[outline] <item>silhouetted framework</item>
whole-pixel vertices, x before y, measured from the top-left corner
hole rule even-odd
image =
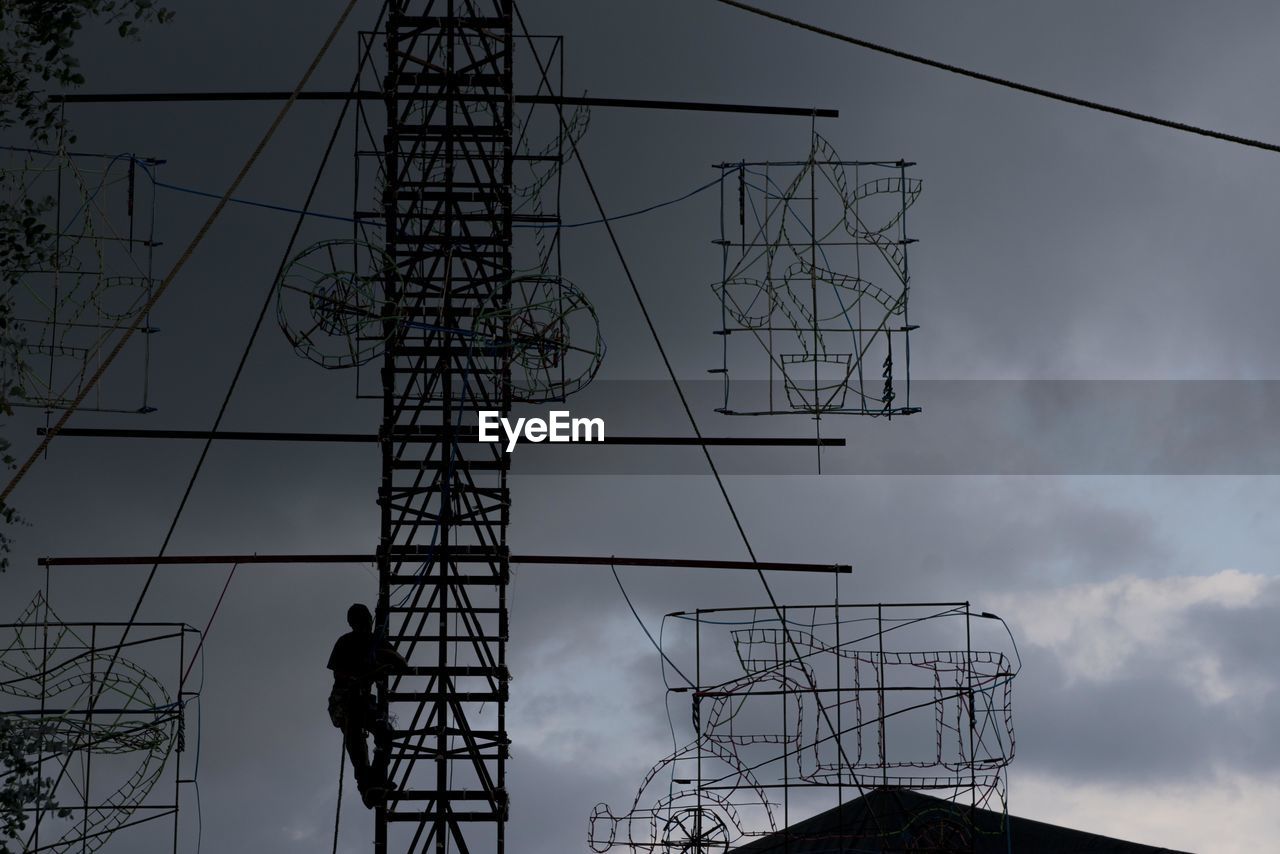
[[[188,738],[198,740],[198,726],[188,729],[187,704],[200,695],[187,687],[184,663],[191,647],[199,648],[200,632],[179,623],[64,622],[52,610],[44,594],[37,594],[13,623],[0,624],[0,733],[22,745],[42,781],[54,780],[52,790],[41,790],[36,798],[22,804],[29,826],[11,845],[12,850],[66,854],[100,851],[122,829],[135,849],[179,851],[178,813],[184,785],[192,784],[195,766],[188,767],[182,762]],[[49,796],[60,808],[49,808]]]
[[[472,445],[459,441],[464,413],[487,408],[506,414],[511,406],[510,350],[488,343],[507,334],[505,329],[479,334],[480,318],[504,317],[512,295],[512,9],[509,0],[393,0],[384,30],[386,126],[379,178],[388,265],[381,282],[382,400],[378,622],[410,663],[411,674],[383,679],[377,688],[380,711],[391,716],[395,734],[390,767],[391,795],[376,812],[375,852],[503,852],[508,800],[506,787],[508,670],[506,666],[509,508],[508,457],[498,444]]]
[[[0,286],[0,292],[12,302],[15,324],[3,334],[18,338],[18,355],[0,360],[0,378],[12,406],[66,410],[121,332],[145,312],[136,338],[108,387],[99,384],[77,409],[85,411],[150,414],[149,375],[152,336],[158,332],[146,307],[159,280],[154,275],[154,252],[161,244],[156,236],[158,174],[165,161],[124,152],[113,155],[0,146],[0,195],[9,205],[20,199],[49,200],[46,205],[37,204],[30,213],[51,238],[50,254],[35,252],[5,261],[8,269],[20,279]]]
[[[917,328],[908,321],[909,274],[907,212],[921,194],[922,181],[908,176],[909,161],[845,161],[816,130],[805,161],[719,163],[721,198],[720,237],[724,272],[714,288],[721,303],[722,366],[711,371],[722,375],[725,401],[718,411],[729,415],[852,414],[892,417],[921,411],[910,400],[910,332]]]
[[[890,851],[894,839],[911,839],[911,851],[970,854],[981,836],[1003,837],[1005,826],[971,822],[978,809],[1005,813],[1005,769],[1015,753],[1011,689],[1019,667],[1011,635],[1007,635],[1013,661],[1002,650],[974,645],[1002,639],[1008,630],[999,617],[961,603],[834,604],[702,609],[668,614],[662,630],[664,679],[673,693],[689,699],[692,726],[671,732],[680,746],[650,768],[625,812],[600,803],[589,818],[588,845],[599,854],[718,854],[768,838],[806,850],[829,845],[831,850]],[[862,823],[823,828],[819,837],[793,827],[796,815],[810,815],[817,806],[840,806],[874,789],[888,796],[865,804]],[[906,791],[926,791],[951,803],[944,814],[903,827],[901,809],[881,809]]]

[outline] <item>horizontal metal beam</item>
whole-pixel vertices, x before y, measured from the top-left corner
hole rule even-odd
[[[660,559],[607,556],[525,555],[511,555],[511,563],[566,565],[631,566],[782,571],[837,573],[852,573],[852,566],[843,564],[825,564],[782,562],[738,561],[685,559]]]
[[[122,628],[127,626],[131,628],[170,628],[188,633],[199,633],[198,629],[184,623],[121,621],[92,621],[68,622],[57,620],[55,625],[71,628]],[[29,622],[25,623],[0,623],[0,631],[46,625],[40,622]],[[123,645],[130,646],[153,641],[172,639],[179,636],[176,632],[174,634],[158,635]],[[121,647],[121,643],[97,646],[98,649],[109,649]]]
[[[374,434],[298,432],[166,430],[158,429],[74,428],[64,428],[55,435],[72,437],[167,439],[209,439],[239,441],[290,441],[297,442],[376,443],[380,438]],[[846,438],[760,437],[714,437],[606,436],[603,441],[583,444],[701,446],[833,447],[846,447]],[[479,443],[476,431],[464,430],[454,434],[456,439],[469,443]],[[439,437],[425,431],[420,435],[395,437],[394,441],[416,440],[429,441]],[[36,435],[44,435],[49,431],[41,426]]]
[[[232,564],[343,564],[365,564],[375,562],[378,556],[371,554],[226,554],[218,555],[111,556],[43,557],[38,560],[39,566],[219,565]],[[837,564],[621,557],[616,556],[549,555],[511,554],[508,559],[511,564],[618,566],[632,566],[809,572],[848,574],[853,571],[851,565]],[[425,557],[403,559],[424,561]],[[475,557],[463,556],[469,561]]]
[[[917,608],[942,608],[950,610],[965,609],[962,615],[992,619],[999,619],[996,615],[986,612],[977,613],[969,611],[970,602],[910,601],[906,602],[897,601],[893,602],[859,602],[821,603],[816,605],[792,606],[782,605],[777,608],[781,610],[823,608],[849,610],[877,608],[888,609]],[[758,607],[725,607],[703,608],[687,611],[668,612],[667,617],[696,617],[708,614],[720,614],[764,610],[776,610],[770,606]]]
[[[542,104],[549,105],[732,113],[825,118],[839,118],[839,111],[834,109],[669,100],[535,95],[515,95],[513,101],[519,104]],[[49,101],[56,103],[141,103],[283,101],[292,96],[290,91],[223,91],[215,92],[86,93],[73,93],[50,96]],[[311,101],[385,100],[386,95],[381,91],[362,90],[358,91],[311,91],[299,93],[298,100]]]
[[[513,97],[516,103],[619,108],[735,113],[802,117],[839,118],[839,110],[827,108],[805,108],[764,105],[732,104],[709,102],[697,102],[645,99],[631,99],[559,96],[517,96]]]
[[[219,555],[176,555],[108,556],[44,557],[38,559],[38,565],[50,567],[57,566],[103,566],[261,564],[312,563],[372,563],[377,559],[375,555],[367,554],[223,554]]]
[[[215,431],[145,429],[81,428],[64,428],[56,432],[55,437],[133,438],[150,439],[210,439],[240,441],[283,441],[349,443],[377,443],[377,435],[358,433],[280,432],[246,431]],[[35,432],[40,436],[46,435],[50,430],[39,426]]]

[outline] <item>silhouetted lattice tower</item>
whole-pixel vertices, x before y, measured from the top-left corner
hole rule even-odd
[[[382,400],[378,622],[412,665],[410,676],[384,678],[377,688],[381,711],[391,713],[396,733],[390,767],[392,793],[376,814],[375,851],[503,851],[507,803],[506,783],[508,670],[506,665],[509,507],[508,456],[499,444],[463,443],[463,413],[479,409],[510,411],[510,352],[492,342],[507,334],[490,319],[507,317],[512,277],[512,8],[509,0],[394,0],[385,25],[386,66],[382,83],[387,114],[382,196],[388,266],[382,281]]]

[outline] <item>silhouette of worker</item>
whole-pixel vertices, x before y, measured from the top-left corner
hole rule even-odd
[[[382,802],[389,785],[387,779],[392,732],[387,720],[379,716],[372,689],[375,679],[384,673],[403,672],[407,669],[406,660],[381,636],[375,633],[373,616],[365,605],[356,602],[347,611],[347,621],[352,630],[337,639],[326,666],[333,671],[334,682],[327,708],[333,725],[342,730],[346,750],[352,764],[358,789],[366,806],[372,807]],[[372,766],[369,761],[366,734],[374,737],[374,756]]]

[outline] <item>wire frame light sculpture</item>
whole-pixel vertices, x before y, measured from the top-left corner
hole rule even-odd
[[[566,275],[563,262],[563,227],[560,205],[564,167],[591,124],[592,113],[587,105],[527,104],[512,109],[512,144],[508,184],[511,195],[512,232],[510,245],[512,304],[498,311],[479,306],[473,327],[429,331],[452,336],[450,346],[482,352],[505,351],[512,360],[511,400],[522,403],[558,402],[586,387],[597,375],[607,349],[598,317],[585,288]],[[358,102],[357,199],[382,198],[389,191],[376,111],[382,106]],[[561,36],[534,35],[516,42],[517,52],[537,43],[542,73],[537,75],[534,94],[552,100],[564,90],[564,44]],[[376,246],[382,241],[380,214],[355,205],[354,239]],[[355,372],[358,398],[380,399],[383,385],[374,365]],[[427,148],[419,153],[426,178],[441,183],[448,167]],[[407,121],[428,121],[436,107],[416,101],[404,104]],[[363,34],[361,48],[370,55],[375,79],[382,76],[372,35]],[[478,123],[490,119],[495,105],[480,101],[468,105]],[[405,317],[400,328],[407,336],[424,331],[412,317]],[[443,234],[417,234],[432,246],[440,243]],[[427,218],[425,228],[440,229],[444,217]],[[471,180],[457,164],[455,179],[464,183]],[[411,263],[405,255],[398,262]],[[460,36],[464,43],[474,37]]]
[[[136,623],[125,642],[120,623],[67,623],[59,619],[42,595],[37,595],[14,623],[0,625],[0,730],[11,745],[20,745],[38,778],[56,784],[52,791],[41,791],[35,802],[19,805],[27,815],[23,850],[63,853],[97,851],[124,830],[146,823],[178,848],[177,818],[182,771],[180,756],[186,745],[185,706],[198,693],[182,688],[182,668],[187,642],[198,639],[199,631],[179,623]],[[163,667],[173,667],[175,679],[169,684],[158,674]],[[170,818],[173,830],[161,829],[160,819]],[[128,831],[135,842],[150,836]],[[48,809],[50,795],[59,809]]]
[[[3,293],[13,315],[0,356],[0,377],[12,405],[50,409],[67,408],[120,334],[137,320],[158,284],[153,273],[156,248],[156,175],[164,161],[125,153],[113,155],[84,154],[59,150],[0,148],[0,200],[6,228],[33,229],[38,239],[29,242],[24,234],[6,235]],[[121,355],[106,384],[100,383],[80,406],[81,410],[144,413],[154,411],[149,399],[149,373],[152,335],[158,332],[147,315]]]
[[[347,239],[319,241],[297,253],[282,272],[277,284],[276,314],[278,323],[290,344],[298,354],[323,367],[333,369],[356,367],[380,355],[387,334],[386,321],[395,317],[395,309],[380,298],[381,289],[387,278],[396,276],[394,264],[381,248],[365,242]]]
[[[1005,811],[1005,769],[1014,756],[1011,688],[1019,667],[1012,637],[998,616],[971,611],[967,602],[903,605],[821,605],[697,610],[666,615],[663,627],[663,667],[672,703],[690,706],[683,740],[673,724],[673,737],[681,746],[649,768],[625,811],[599,803],[589,818],[588,843],[594,852],[627,851],[721,854],[769,837],[797,844],[814,842],[792,823],[821,807],[841,806],[870,792],[925,792],[941,800],[944,814],[929,818],[880,808],[869,798],[870,819],[838,841],[824,828],[823,841],[838,850],[897,850],[870,846],[900,839],[938,839],[949,845],[978,833],[1001,834],[1004,826],[963,824],[966,808]],[[975,647],[972,640],[993,625],[1009,650]]]
[[[814,132],[806,160],[720,163],[721,208],[719,245],[722,250],[722,276],[713,288],[721,306],[722,365],[711,372],[723,375],[723,402],[717,411],[733,415],[796,414],[858,414],[891,417],[920,411],[910,401],[910,332],[916,328],[908,320],[909,271],[906,215],[921,193],[922,183],[906,174],[911,162],[843,161],[827,141]]]
[[[508,352],[512,368],[512,399],[519,402],[536,403],[559,401],[589,385],[599,371],[606,350],[595,309],[579,288],[562,277],[546,275],[524,275],[513,280],[510,309],[488,312],[479,319],[477,343],[502,348]]]

